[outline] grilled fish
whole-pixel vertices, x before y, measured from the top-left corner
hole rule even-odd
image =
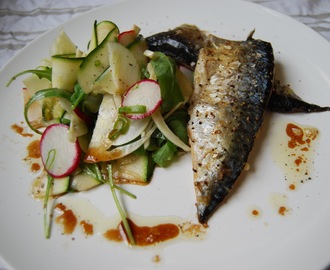
[[[290,113],[299,113],[303,112],[306,113],[319,112],[330,111],[330,107],[326,106],[324,107],[314,104],[303,101],[298,95],[294,93],[294,92],[289,85],[282,85],[279,81],[274,84],[274,89],[268,104],[268,109],[275,112]]]
[[[155,34],[146,38],[149,50],[160,51],[173,58],[180,64],[185,66],[192,70],[194,70],[198,57],[200,48],[203,48],[207,40],[207,34],[194,25],[184,24],[168,31]],[[288,86],[277,83],[272,92],[268,105],[268,109],[275,112],[286,113],[307,113],[329,111],[330,107],[323,107],[303,101],[293,90],[288,88]]]
[[[188,131],[191,148],[193,173],[196,198],[197,214],[199,222],[206,225],[209,218],[228,194],[245,166],[250,152],[253,146],[256,135],[262,124],[265,110],[273,88],[274,74],[274,58],[271,44],[267,42],[253,39],[251,34],[246,41],[230,41],[209,35],[205,42],[205,46],[200,50],[194,76],[194,92],[191,98],[189,110],[190,118],[188,125]]]

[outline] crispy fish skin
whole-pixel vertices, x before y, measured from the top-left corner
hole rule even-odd
[[[274,59],[272,47],[270,43],[249,38],[245,41],[229,41],[210,35],[205,47],[201,49],[195,70],[194,89],[189,109],[190,119],[188,126],[188,131],[191,147],[192,161],[196,199],[197,215],[199,222],[206,225],[208,220],[232,188],[243,169],[246,163],[257,133],[263,123],[263,117],[273,86],[274,74]]]
[[[268,109],[275,112],[290,113],[302,113],[300,112],[306,113],[321,112],[330,111],[330,107],[328,106],[323,107],[318,105],[306,102],[296,95],[289,85],[282,85],[279,81],[274,84],[274,89],[269,101],[268,105]]]
[[[159,51],[173,58],[178,62],[183,65],[191,69],[193,69],[195,65],[198,58],[199,50],[204,46],[206,34],[194,25],[184,24],[171,30],[155,34],[146,38],[146,41],[148,45],[148,49],[155,51]]]
[[[204,31],[200,30],[196,25],[183,24],[169,31],[158,33],[146,38],[146,41],[150,50],[159,51],[175,59],[179,64],[183,65],[192,70],[194,70],[198,58],[199,50],[206,44],[208,34]],[[310,113],[330,111],[330,107],[323,107],[303,101],[300,97],[296,95],[291,88],[288,92],[288,87],[284,85],[276,84],[268,104],[268,109],[275,112],[286,113]]]

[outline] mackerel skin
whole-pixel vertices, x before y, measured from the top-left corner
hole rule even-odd
[[[245,41],[230,41],[210,35],[205,46],[200,51],[195,70],[194,83],[194,89],[189,108],[190,120],[187,127],[190,141],[196,198],[197,216],[200,223],[206,225],[210,217],[229,193],[244,167],[254,143],[256,135],[262,124],[265,110],[273,88],[274,72],[274,58],[271,44],[267,42],[253,39],[252,35]]]
[[[200,50],[204,46],[207,41],[208,35],[206,32],[201,30],[195,25],[183,24],[171,30],[155,34],[146,38],[146,41],[150,50],[162,52],[176,60],[181,65],[183,65],[194,71]],[[286,113],[312,113],[330,111],[330,106],[322,107],[318,105],[306,102],[296,95],[292,89],[288,90],[288,86],[277,83],[274,88],[268,104],[268,109],[275,112]]]

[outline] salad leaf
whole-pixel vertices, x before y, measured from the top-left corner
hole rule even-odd
[[[165,167],[169,165],[173,157],[177,150],[177,147],[172,142],[168,141],[164,144],[157,150],[152,153],[152,158],[156,164],[162,167]]]
[[[178,148],[174,144],[167,140],[167,139],[157,128],[152,134],[150,143],[147,150],[153,153],[152,156],[153,159],[156,164],[162,167],[168,166],[176,153],[178,152]],[[189,117],[187,110],[183,108],[174,112],[171,116],[166,119],[166,123],[170,128],[176,136],[177,135],[184,143],[188,144],[188,136],[186,128]]]
[[[161,89],[162,103],[161,107],[162,113],[166,113],[170,111],[173,107],[179,103],[185,101],[181,91],[175,75],[176,71],[176,66],[175,62],[164,54],[159,52],[154,52],[155,56],[151,60],[150,62],[154,70]]]
[[[41,69],[26,70],[18,73],[10,79],[6,86],[8,87],[16,78],[22,75],[30,73],[37,75],[39,78],[40,79],[45,78],[51,81],[52,77],[52,69],[48,67],[40,67]]]
[[[71,103],[72,109],[74,109],[78,106],[81,101],[85,99],[87,95],[80,86],[79,84],[75,84],[74,88],[74,92],[71,97],[70,99]]]
[[[186,144],[188,144],[188,141],[187,124],[189,120],[189,116],[187,110],[185,109],[180,109],[173,113],[170,117],[166,119],[166,122],[170,128],[173,132],[175,134]]]

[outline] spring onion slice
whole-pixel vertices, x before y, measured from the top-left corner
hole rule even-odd
[[[124,116],[120,114],[119,114],[116,121],[115,121],[113,130],[109,133],[108,137],[110,140],[114,140],[115,139],[122,134],[126,134],[129,128],[130,124],[130,123],[129,119]]]
[[[188,152],[190,151],[190,147],[183,142],[177,135],[175,135],[167,125],[165,122],[165,121],[159,110],[156,110],[151,116],[153,120],[157,127],[167,139],[177,146],[184,150],[184,151]]]
[[[131,106],[122,106],[118,108],[118,113],[121,114],[125,114],[123,113],[130,114],[142,114],[146,112],[146,106],[144,105],[135,105]]]
[[[48,214],[48,204],[51,188],[53,180],[53,176],[52,178],[48,173],[47,176],[47,183],[45,195],[43,204],[44,222],[44,233],[47,240],[50,236],[50,222],[48,222],[49,215]],[[53,149],[48,152],[48,154],[45,166],[49,169],[53,165],[55,158],[56,151],[57,150]]]
[[[127,219],[127,215],[121,205],[118,199],[117,195],[115,191],[115,186],[113,182],[112,173],[112,165],[110,164],[108,164],[108,178],[110,187],[113,197],[114,200],[120,215],[124,226],[125,231],[127,234],[129,241],[129,242],[131,245],[135,245],[136,243],[133,235],[131,230]]]

